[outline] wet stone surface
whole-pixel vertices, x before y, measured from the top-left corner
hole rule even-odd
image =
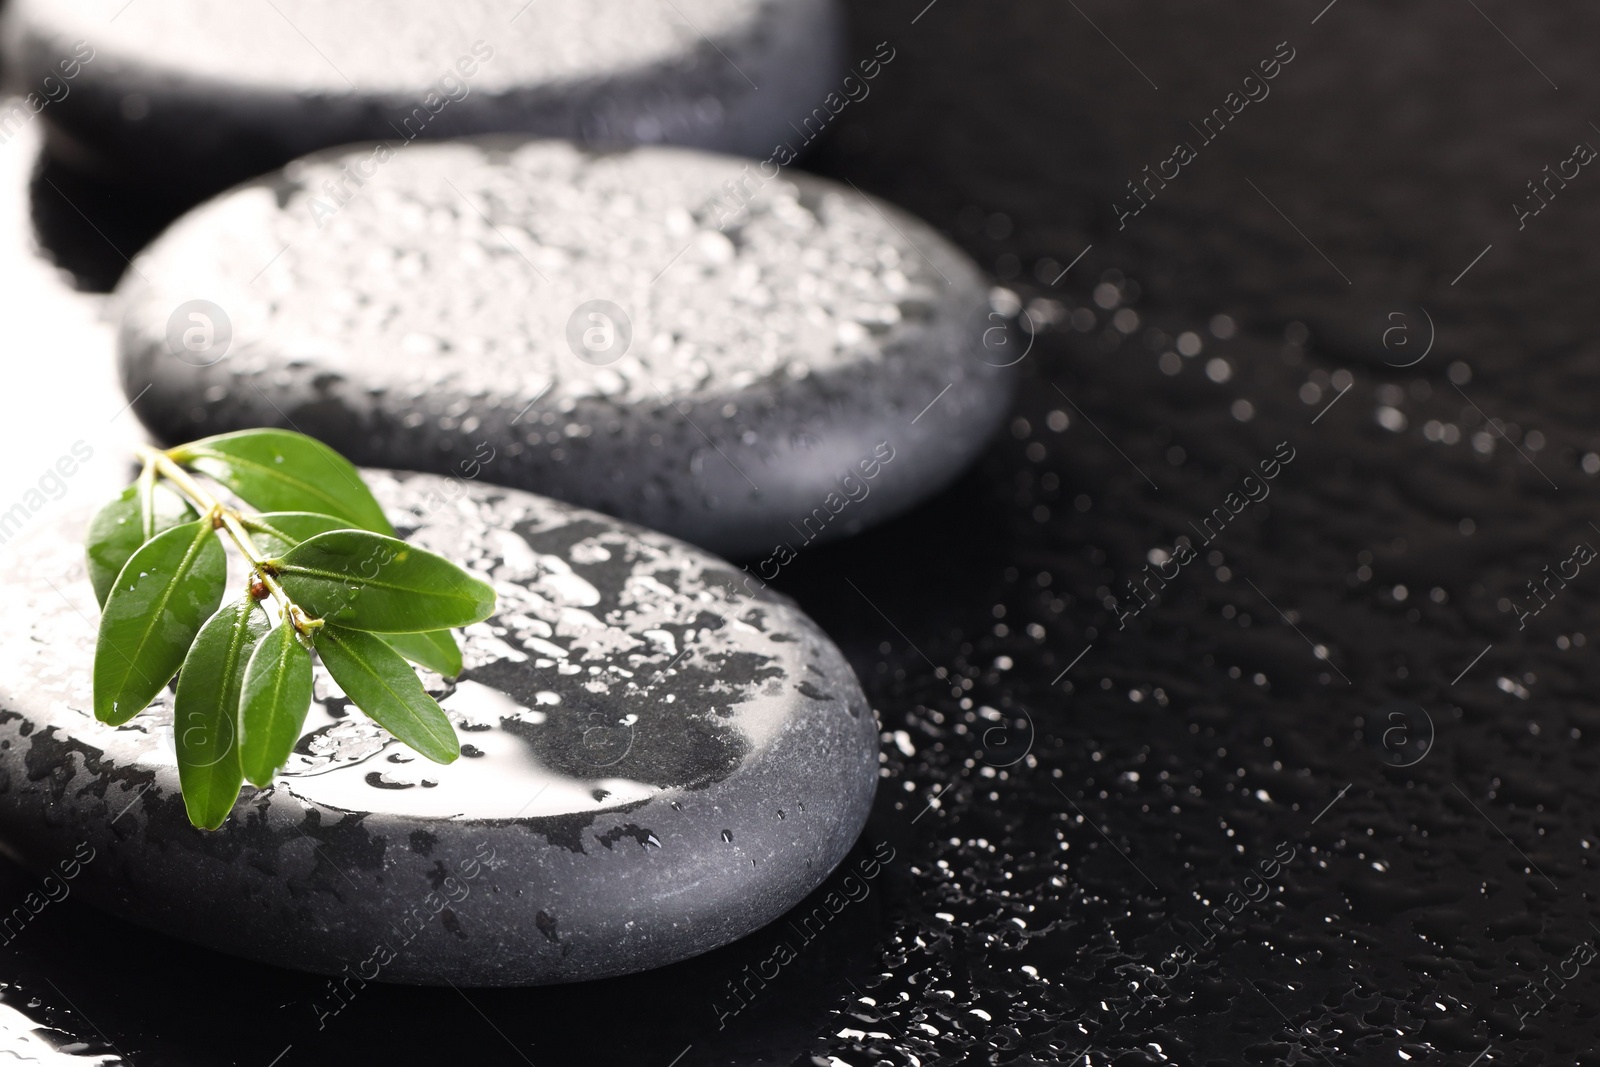
[[[673,148],[596,155],[556,143],[483,142],[418,148],[396,157],[340,208],[325,201],[324,185],[371,154],[365,148],[303,162],[196,209],[140,256],[120,288],[122,379],[139,415],[156,434],[176,441],[254,425],[287,425],[327,441],[358,462],[479,477],[587,505],[726,553],[768,558],[767,579],[804,545],[859,531],[941,489],[979,451],[1010,402],[1011,374],[981,278],[966,258],[924,224],[842,185],[725,157]],[[214,332],[189,334],[196,307]]]
[[[225,952],[290,967],[392,982],[483,986],[573,981],[648,969],[709,950],[763,925],[811,892],[853,845],[870,805],[877,776],[876,724],[852,672],[835,647],[783,597],[749,594],[731,567],[673,540],[526,494],[412,474],[369,478],[403,536],[458,559],[497,587],[498,614],[464,632],[465,672],[454,682],[424,674],[463,740],[463,757],[446,767],[424,760],[361,715],[318,667],[314,704],[295,754],[273,787],[246,793],[223,829],[209,835],[188,826],[175,784],[170,693],[123,728],[100,726],[88,709],[94,610],[69,519],[26,560],[34,577],[7,583],[0,612],[0,831],[9,849],[48,870],[66,856],[75,892],[131,920]]]
[[[197,194],[212,192],[329,145],[383,139],[400,149],[414,141],[496,132],[517,132],[603,144],[666,142],[735,151],[767,151],[796,115],[807,113],[841,75],[839,13],[833,0],[590,0],[501,0],[451,4],[362,2],[329,5],[299,1],[220,6],[192,0],[130,5],[114,0],[68,5],[17,0],[6,13],[6,61],[12,86],[47,96],[54,154],[81,169],[138,176]]]

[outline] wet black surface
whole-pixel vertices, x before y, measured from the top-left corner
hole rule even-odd
[[[895,856],[814,943],[777,925],[712,955],[653,974],[566,989],[457,993],[369,987],[320,1032],[309,1007],[319,983],[177,947],[67,902],[52,905],[8,946],[8,1000],[84,1039],[108,1038],[138,1064],[338,1062],[344,1056],[419,1063],[467,1048],[477,1062],[692,1064],[1597,1063],[1596,714],[1588,630],[1597,585],[1574,548],[1597,543],[1593,268],[1585,255],[1600,202],[1578,183],[1518,232],[1510,203],[1584,135],[1591,14],[1502,5],[1152,5],[993,5],[920,2],[853,8],[857,51],[889,36],[903,54],[813,162],[944,227],[1026,299],[1050,298],[1012,428],[956,487],[901,520],[842,545],[805,551],[779,581],[847,650],[885,726],[885,779],[852,867],[886,840]],[[1168,154],[1178,119],[1202,115],[1285,37],[1301,49],[1276,86],[1119,238],[1111,203],[1126,180]],[[764,986],[751,977],[783,937],[798,951]],[[1184,534],[1198,550],[1181,568],[1150,558]],[[12,870],[0,899],[19,900],[34,882]],[[1163,359],[1192,330],[1199,354]],[[1231,315],[1237,335],[1214,337],[1214,314]],[[1276,477],[1245,479],[1277,455]]]

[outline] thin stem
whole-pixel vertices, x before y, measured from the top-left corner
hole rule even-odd
[[[136,453],[148,467],[156,470],[178,486],[202,511],[211,512],[221,509],[221,503],[189,475],[186,471],[163,452],[144,446],[136,446]]]
[[[291,600],[271,570],[268,558],[262,555],[245,528],[237,511],[224,505],[167,454],[141,445],[136,452],[145,461],[146,469],[166,478],[179,488],[216,528],[224,530],[250,564],[253,573],[279,605],[285,621],[293,626],[301,642],[311,648],[310,635],[322,625],[322,621],[309,616]]]
[[[156,471],[154,462],[146,459],[142,467],[138,480],[138,490],[136,497],[140,503],[140,531],[142,539],[147,540],[154,535],[154,490],[156,483]]]

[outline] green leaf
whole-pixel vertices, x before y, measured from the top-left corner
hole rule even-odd
[[[347,522],[336,517],[306,512],[276,512],[243,517],[243,522],[252,533],[257,546],[267,557],[280,556],[299,543],[321,533],[350,528]],[[385,642],[409,660],[447,677],[457,676],[463,668],[460,649],[448,629],[422,632],[384,635]],[[249,774],[249,758],[247,753],[246,762]]]
[[[354,466],[330,447],[305,435],[277,429],[256,429],[214,436],[184,445],[168,452],[175,461],[203,473],[225,485],[246,502],[263,511],[306,511],[340,517],[357,527],[392,536],[393,529]]]
[[[160,534],[137,550],[126,563],[107,598],[100,624],[94,662],[94,704],[96,719],[114,725],[122,724],[144,709],[177,671],[203,623],[218,609],[225,583],[227,559],[210,523],[203,520],[178,525]]]
[[[287,760],[299,738],[312,697],[312,663],[310,654],[300,642],[293,626],[285,622],[258,644],[245,670],[240,704],[242,772],[252,784],[265,788]]]
[[[253,598],[247,597],[222,607],[203,625],[182,665],[174,703],[174,735],[182,796],[191,824],[212,831],[227,819],[243,783],[238,727],[241,687],[247,665],[257,644],[269,632],[269,618]]]
[[[328,624],[317,631],[314,643],[329,673],[355,704],[382,727],[429,759],[444,765],[459,757],[459,743],[451,723],[437,703],[428,695],[411,666],[401,656],[372,634]]]
[[[495,606],[494,589],[441,556],[391,537],[354,529],[318,534],[286,552],[276,563],[279,581],[292,600],[317,617],[354,629],[383,633],[411,633],[460,627],[488,618]]]
[[[253,541],[266,558],[270,558],[282,555],[297,544],[320,533],[352,528],[350,521],[334,516],[309,512],[270,512],[241,517],[242,524],[253,534]]]
[[[380,635],[382,640],[405,658],[445,677],[454,677],[462,671],[462,659],[460,649],[449,630],[436,630],[424,632]]]
[[[98,601],[102,607],[122,567],[137,549],[157,534],[198,517],[197,512],[181,495],[156,480],[152,468],[98,512],[90,522],[86,538],[88,573]]]

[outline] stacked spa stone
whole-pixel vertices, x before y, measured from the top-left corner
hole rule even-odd
[[[177,440],[248,426],[281,424],[322,438],[359,462],[481,477],[594,507],[720,551],[758,558],[863,528],[935,492],[968,462],[1007,407],[1006,371],[984,362],[985,289],[973,265],[927,226],[848,187],[727,157],[659,147],[596,155],[562,142],[490,141],[422,146],[393,157],[339,204],[329,192],[373,160],[366,146],[313,157],[210,202],[181,220],[138,260],[121,287],[123,381],[142,419],[161,437]],[[194,354],[175,346],[197,297],[229,320],[228,350]]]
[[[55,154],[79,166],[211,193],[322,147],[382,139],[396,144],[508,130],[599,144],[664,142],[764,155],[797,115],[806,115],[839,80],[841,22],[834,0],[457,0],[449,4],[363,0],[219,4],[201,0],[82,0],[9,0],[5,30],[7,82],[14,91],[39,95]]]
[[[426,679],[465,741],[459,763],[434,767],[367,721],[325,676],[291,766],[268,790],[250,791],[216,834],[191,829],[176,790],[169,695],[125,727],[101,726],[86,712],[95,602],[76,562],[78,515],[0,604],[0,826],[7,845],[41,866],[82,838],[108,857],[84,876],[83,895],[149,925],[246,957],[330,973],[371,964],[395,982],[509,984],[579,980],[662,965],[732,940],[773,919],[821,883],[861,831],[876,784],[876,725],[844,657],[797,608],[763,584],[808,544],[853,533],[928,498],[968,465],[1008,408],[1011,374],[983,342],[993,331],[980,272],[932,228],[860,191],[793,171],[795,132],[834,85],[836,14],[827,0],[615,0],[527,5],[213,5],[145,0],[119,11],[15,0],[6,23],[12,61],[30,78],[89,41],[69,94],[48,115],[57,149],[88,165],[144,170],[197,189],[287,163],[192,210],[135,260],[117,294],[123,388],[144,424],[167,441],[272,424],[316,435],[363,465],[426,473],[368,473],[402,535],[463,562],[497,587],[498,614],[465,632],[462,676]],[[748,559],[735,568],[704,549]]]

